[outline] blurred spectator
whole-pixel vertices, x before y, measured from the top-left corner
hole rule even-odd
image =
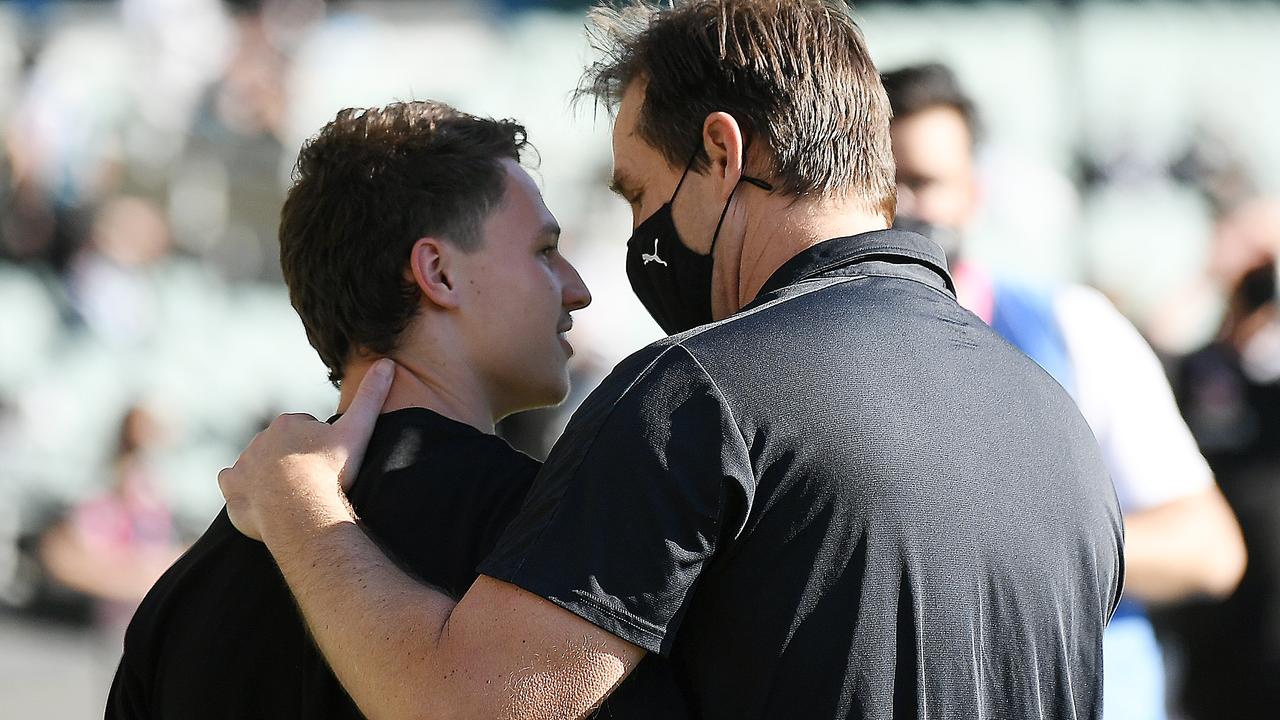
[[[220,79],[205,92],[197,107],[184,152],[174,167],[170,199],[178,236],[188,249],[205,257],[233,280],[280,280],[276,234],[287,179],[282,165],[285,155],[281,137],[289,97],[285,81],[289,61],[262,8],[250,8],[234,16],[235,39],[231,55]]]
[[[1229,298],[1241,273],[1257,264],[1258,256],[1270,253],[1264,237],[1250,237],[1263,231],[1268,202],[1256,200],[1260,191],[1241,160],[1245,153],[1227,141],[1199,130],[1191,147],[1170,167],[1173,177],[1200,193],[1216,219],[1203,262],[1191,276],[1172,289],[1150,314],[1144,326],[1145,334],[1159,352],[1167,356],[1184,356],[1213,340],[1224,320]]]
[[[121,422],[118,448],[112,467],[111,485],[106,491],[77,505],[65,520],[47,531],[41,543],[41,558],[49,574],[60,583],[96,599],[101,623],[115,632],[123,629],[139,600],[183,550],[176,540],[170,511],[149,456],[165,440],[157,419],[140,405],[130,408]]]
[[[0,260],[5,260],[41,271],[63,272],[79,237],[79,214],[74,208],[57,206],[52,193],[40,180],[39,169],[42,162],[39,145],[27,136],[25,125],[17,124],[5,135],[0,162]]]
[[[1280,704],[1280,350],[1280,305],[1277,301],[1277,258],[1280,254],[1280,200],[1255,198],[1224,214],[1216,229],[1206,273],[1210,283],[1227,289],[1226,311],[1216,340],[1181,360],[1175,372],[1179,400],[1187,421],[1240,521],[1251,560],[1237,592],[1224,603],[1193,605],[1172,615],[1175,633],[1186,649],[1185,677],[1181,697],[1185,710],[1200,720],[1259,719],[1275,717]]]
[[[67,278],[68,293],[72,307],[90,329],[106,340],[122,344],[131,344],[149,337],[155,325],[159,304],[150,281],[150,271],[168,259],[171,243],[166,217],[159,209],[147,201],[133,197],[119,197],[108,200],[96,214],[87,244],[71,262]]]
[[[947,67],[929,63],[884,74],[884,80],[894,112],[892,130],[899,185],[899,213],[905,220],[925,223],[946,246],[960,301],[1040,364],[1072,394],[1097,437],[1114,482],[1126,522],[1126,597],[1105,635],[1105,716],[1130,720],[1154,720],[1165,717],[1163,662],[1153,631],[1140,603],[1167,603],[1204,595],[1222,597],[1232,592],[1244,568],[1244,550],[1237,526],[1178,412],[1159,362],[1137,332],[1100,293],[1084,287],[1038,288],[991,275],[964,258],[964,239],[983,194],[972,151],[979,138],[976,109]]]

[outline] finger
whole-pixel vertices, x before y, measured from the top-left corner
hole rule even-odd
[[[230,490],[232,478],[236,471],[234,466],[221,469],[218,475],[220,489],[226,501],[226,511],[229,519],[235,528],[242,534],[252,539],[261,541],[261,536],[256,527],[243,515],[242,503],[237,503]]]
[[[231,467],[224,467],[218,474],[217,478],[220,490],[225,500],[228,500],[228,487],[230,483],[230,475],[233,470]]]
[[[347,455],[340,481],[345,489],[349,489],[362,459],[374,426],[384,404],[394,376],[394,362],[385,358],[375,362],[366,373],[352,401],[343,415],[333,424],[339,435],[341,444]]]
[[[283,413],[276,418],[271,424],[274,425],[310,422],[320,422],[313,415],[306,413]]]

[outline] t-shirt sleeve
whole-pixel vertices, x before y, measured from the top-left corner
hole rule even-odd
[[[479,570],[483,574],[515,584],[648,651],[665,655],[669,652],[700,576],[724,539],[741,529],[753,480],[745,442],[718,387],[684,346],[651,347],[621,363],[576,413],[539,474],[522,509]]]
[[[1124,512],[1138,512],[1202,491],[1214,483],[1212,473],[1179,412],[1163,369],[1149,346],[1127,319],[1101,294],[1089,288],[1075,287],[1062,291],[1055,302],[1055,310],[1071,355],[1080,408],[1096,435]]]

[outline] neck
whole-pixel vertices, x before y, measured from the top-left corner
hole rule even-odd
[[[725,317],[751,302],[771,276],[786,262],[803,251],[829,239],[889,228],[889,222],[879,213],[867,211],[860,202],[849,201],[815,200],[794,202],[789,198],[771,198],[754,210],[744,224],[731,223],[730,217],[743,211],[741,207],[731,207],[724,223],[725,227],[736,225],[742,228],[742,238],[735,246],[740,249],[739,257],[730,259],[729,267],[738,267],[737,278],[727,278],[734,286],[712,298],[717,318]]]
[[[394,353],[389,356],[396,361],[395,377],[381,412],[385,413],[415,407],[427,408],[443,416],[490,434],[494,432],[495,420],[494,413],[479,386],[463,364],[443,362],[437,358],[419,359],[406,353]],[[353,399],[361,381],[376,357],[354,359],[346,365],[337,409],[340,413],[346,411]]]

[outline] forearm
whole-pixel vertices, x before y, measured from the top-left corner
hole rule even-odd
[[[372,720],[388,718],[475,718],[513,720],[585,717],[639,660],[643,652],[575,618],[567,635],[562,630],[568,613],[539,599],[530,612],[526,592],[513,588],[494,592],[497,581],[482,577],[469,595],[469,612],[443,593],[416,582],[392,563],[356,524],[340,502],[336,505],[312,506],[299,515],[276,513],[263,525],[263,538],[275,557],[325,658],[363,713]],[[561,635],[553,645],[546,644],[546,636]],[[479,595],[490,600],[473,598],[475,587],[483,587]]]
[[[417,582],[400,570],[357,526],[336,481],[356,472],[390,383],[389,362],[371,368],[343,417],[329,425],[304,415],[280,415],[252,441],[233,466],[220,471],[218,479],[232,524],[246,536],[263,540],[275,558],[324,656],[362,711],[373,720],[396,718],[544,720],[584,718],[643,657],[643,650],[544,599],[508,583],[481,576],[459,602]]]
[[[1229,508],[1215,487],[1194,496],[1175,501],[1153,509],[1126,516],[1126,595],[1145,602],[1173,602],[1198,596],[1225,597],[1233,591],[1239,581],[1245,567],[1245,551],[1238,526]]]
[[[339,495],[332,498],[312,497],[264,517],[262,534],[296,599],[322,653],[359,707],[372,720],[384,718],[415,718],[430,714],[432,701],[442,699],[431,681],[439,675],[439,638],[455,604],[451,598],[414,581],[389,560],[351,518]]]

